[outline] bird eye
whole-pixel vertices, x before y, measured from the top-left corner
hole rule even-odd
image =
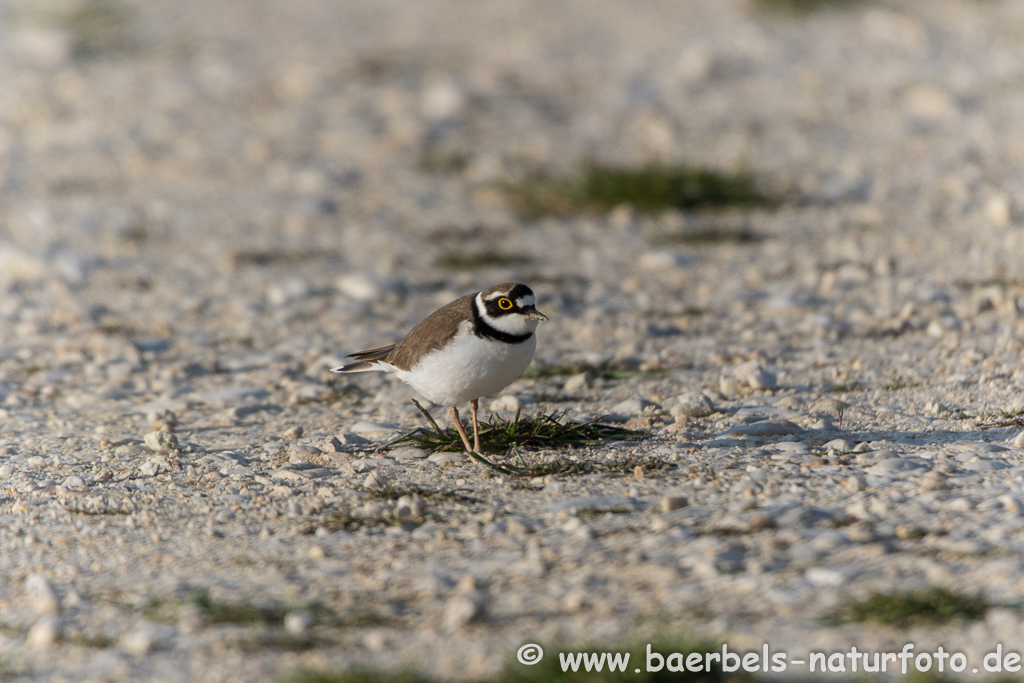
[[[503,310],[509,310],[513,308],[513,302],[509,298],[503,297],[498,300],[498,306]]]

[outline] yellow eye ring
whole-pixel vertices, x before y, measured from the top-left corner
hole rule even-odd
[[[513,302],[509,298],[503,297],[498,300],[498,306],[503,310],[509,310],[513,308]]]

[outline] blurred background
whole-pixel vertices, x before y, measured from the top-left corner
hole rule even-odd
[[[824,339],[864,330],[960,326],[981,307],[1016,321],[1024,189],[1024,6],[1008,0],[770,0],[602,2],[356,2],[232,0],[3,0],[0,9],[0,314],[4,338],[101,329],[142,337],[256,336],[268,344],[301,337],[322,348],[358,348],[390,335],[454,296],[512,278],[530,281],[558,320],[543,354],[672,355],[672,348],[643,338],[688,331],[729,336],[739,313],[747,335],[787,326]]]

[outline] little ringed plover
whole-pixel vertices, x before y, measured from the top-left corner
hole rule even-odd
[[[449,414],[461,437],[468,453],[479,453],[478,398],[501,391],[522,374],[533,358],[536,346],[535,330],[540,322],[549,319],[535,308],[535,295],[528,286],[518,283],[505,283],[462,297],[442,307],[417,324],[400,342],[347,355],[354,361],[332,369],[336,373],[382,371],[392,373],[434,404],[449,407]],[[458,413],[457,404],[470,403],[474,437],[472,450]]]

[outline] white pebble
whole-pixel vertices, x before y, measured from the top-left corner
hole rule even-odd
[[[29,576],[25,582],[25,588],[35,611],[41,613],[48,613],[57,612],[59,608],[59,601],[55,589],[47,576],[37,573]]]
[[[27,635],[27,642],[31,647],[40,649],[47,648],[55,644],[60,637],[62,628],[61,619],[55,614],[46,614],[39,618],[30,629]]]
[[[715,413],[715,408],[713,402],[707,395],[699,391],[692,391],[677,396],[669,402],[671,414],[678,420],[680,415],[686,417],[705,417]]]
[[[179,444],[177,437],[174,433],[163,431],[155,431],[146,434],[144,438],[144,443],[149,450],[160,453],[166,453],[176,449]]]
[[[310,612],[303,610],[288,612],[284,618],[284,628],[289,634],[299,636],[306,634],[313,625],[315,621],[313,616]]]
[[[146,621],[142,621],[121,638],[120,644],[122,649],[132,654],[143,655],[158,649],[167,647],[176,634],[176,630],[171,627]]]
[[[504,395],[492,400],[489,407],[492,412],[516,412],[521,408],[521,404],[518,398],[512,395]]]

